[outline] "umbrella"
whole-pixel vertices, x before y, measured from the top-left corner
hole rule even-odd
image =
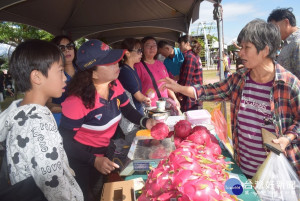
[[[142,37],[146,35],[151,35],[160,39],[164,39],[172,41],[176,41],[182,32],[188,33],[190,21],[194,21],[198,19],[199,15],[199,9],[200,3],[204,0],[4,0],[0,2],[0,21],[10,21],[22,23],[34,26],[49,32],[54,35],[64,34],[68,34],[75,40],[81,37],[94,38],[98,38],[110,44],[117,42],[127,37]],[[207,0],[213,3],[218,0]]]

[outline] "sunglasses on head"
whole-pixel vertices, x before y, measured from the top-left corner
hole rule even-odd
[[[139,54],[141,54],[143,51],[144,50],[140,48],[138,49],[134,49],[130,51],[134,51],[138,53]]]
[[[66,49],[69,50],[73,50],[75,48],[75,44],[74,43],[70,43],[66,45],[61,45],[57,46],[62,50],[60,51],[64,51],[62,52],[66,51]]]

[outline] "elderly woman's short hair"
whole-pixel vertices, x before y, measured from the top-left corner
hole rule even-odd
[[[279,49],[281,41],[280,32],[277,26],[271,23],[267,23],[266,21],[259,19],[255,19],[250,22],[243,28],[239,34],[237,39],[239,44],[242,42],[251,42],[256,48],[258,53],[262,50],[267,46],[269,47],[269,53],[268,57],[272,59],[276,59],[277,50]]]

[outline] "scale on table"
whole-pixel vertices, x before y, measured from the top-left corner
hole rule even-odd
[[[155,168],[162,159],[163,158],[168,157],[171,152],[176,149],[174,143],[171,138],[166,138],[162,140],[156,140],[151,137],[135,137],[130,148],[126,161],[120,171],[120,176],[125,176],[132,175],[136,171],[148,171],[152,169],[150,168]]]
[[[148,117],[151,118],[152,118],[159,121],[163,121],[167,119],[170,114],[170,110],[165,110],[161,111],[156,109],[158,108],[154,107],[147,107],[146,109],[145,107],[145,112]]]

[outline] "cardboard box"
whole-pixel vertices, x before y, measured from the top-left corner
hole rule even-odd
[[[134,186],[134,182],[133,180],[129,180],[127,181],[123,181],[107,183],[104,184],[102,192],[101,201],[136,201]]]

